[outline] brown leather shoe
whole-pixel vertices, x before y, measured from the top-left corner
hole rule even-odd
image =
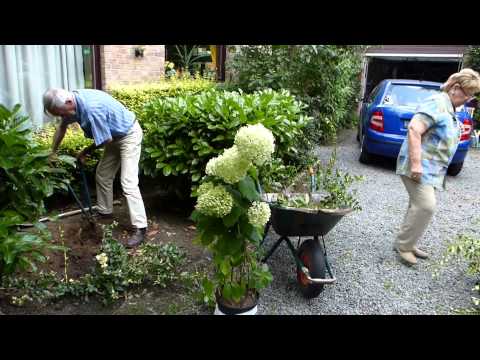
[[[132,236],[128,239],[127,244],[127,248],[131,248],[135,247],[139,245],[144,241],[147,228],[137,228]]]
[[[423,259],[427,259],[429,256],[429,254],[421,250],[416,247],[414,247],[413,250],[414,255],[418,258]]]
[[[398,252],[400,256],[404,261],[410,265],[414,265],[417,264],[417,259],[415,256],[413,251],[402,251],[396,247],[393,248]]]

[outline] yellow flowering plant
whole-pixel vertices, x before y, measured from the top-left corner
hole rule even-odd
[[[167,61],[165,64],[165,77],[168,78],[175,77],[177,73],[176,72],[175,68],[175,64],[172,62]]]
[[[212,253],[216,272],[213,279],[205,279],[203,283],[204,301],[211,303],[221,298],[232,304],[240,304],[248,297],[256,298],[258,291],[270,283],[272,277],[266,264],[260,264],[258,260],[259,250],[265,227],[270,217],[270,207],[262,201],[259,191],[257,167],[271,160],[274,149],[274,137],[271,132],[261,124],[243,126],[236,134],[234,144],[218,156],[210,159],[206,166],[206,175],[202,180],[197,192],[197,203],[191,217],[196,223],[198,232],[195,242],[208,248]]]

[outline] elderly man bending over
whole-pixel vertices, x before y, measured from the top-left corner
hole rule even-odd
[[[98,216],[111,219],[113,210],[113,181],[118,170],[121,166],[121,184],[124,196],[126,197],[131,223],[135,230],[126,245],[133,248],[144,240],[147,224],[146,214],[141,194],[138,185],[138,170],[143,132],[134,114],[112,97],[103,91],[91,89],[81,89],[70,92],[63,89],[48,89],[43,96],[44,113],[54,116],[58,116],[62,118],[54,136],[52,148],[53,155],[56,152],[64,137],[69,124],[77,122],[83,130],[86,137],[94,140],[93,144],[87,147],[78,154],[77,159],[83,163],[88,155],[97,148],[104,147],[104,154],[97,167],[96,174],[96,181]]]

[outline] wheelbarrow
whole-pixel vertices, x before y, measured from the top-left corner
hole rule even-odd
[[[282,242],[286,243],[293,257],[296,264],[296,274],[301,293],[307,298],[315,298],[323,291],[324,285],[334,284],[336,280],[328,261],[324,237],[344,216],[354,210],[351,209],[323,210],[297,209],[299,208],[282,207],[273,202],[268,200],[268,196],[264,196],[269,204],[271,211],[271,217],[265,228],[264,237],[261,244],[264,244],[270,225],[280,237],[270,249],[261,261],[266,262],[273,254]],[[297,247],[295,248],[289,237],[298,237]],[[310,238],[302,241],[302,237],[312,237]],[[329,277],[326,277],[326,272],[328,272]]]

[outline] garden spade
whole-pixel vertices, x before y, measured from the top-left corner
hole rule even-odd
[[[96,224],[93,215],[89,190],[85,173],[83,166],[79,161],[78,163],[78,168],[80,173],[81,179],[81,186],[83,197],[83,204],[69,183],[67,184],[69,192],[70,192],[78,205],[82,213],[94,229]],[[88,208],[88,210],[84,209]]]

